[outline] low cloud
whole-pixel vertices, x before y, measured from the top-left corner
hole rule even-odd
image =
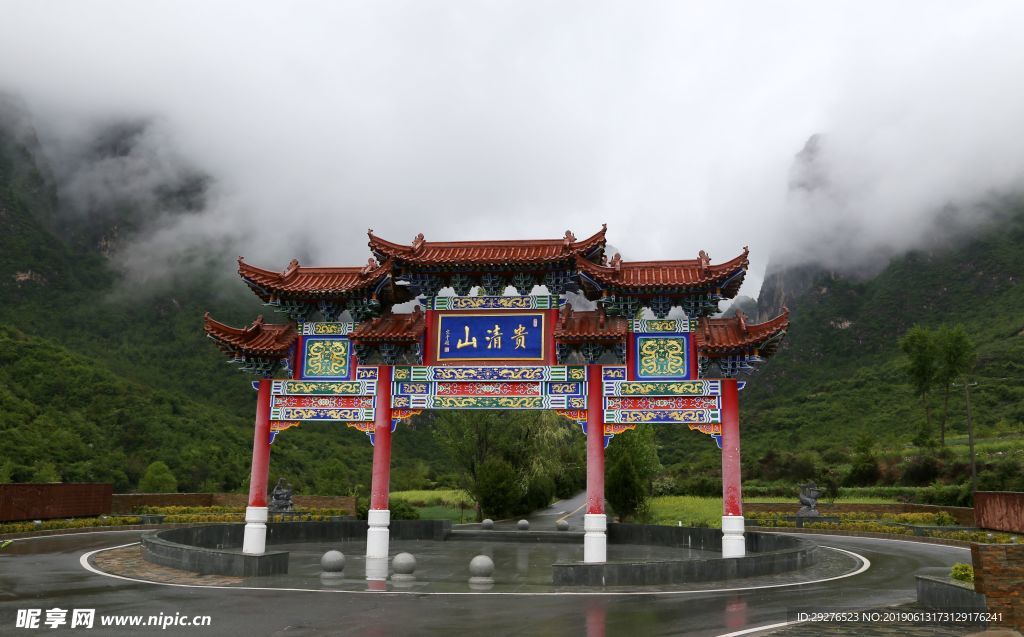
[[[756,295],[767,259],[782,263],[813,259],[842,268],[913,247],[943,229],[946,218],[968,228],[983,217],[977,202],[1019,188],[1024,174],[1024,85],[1018,79],[1024,52],[1017,26],[1024,22],[1024,5],[1014,2],[788,3],[692,4],[649,2],[237,3],[96,1],[85,4],[18,3],[6,9],[0,28],[0,89],[25,98],[72,209],[95,215],[107,198],[144,202],[148,212],[137,234],[116,252],[125,268],[152,282],[172,268],[243,254],[253,263],[281,269],[293,255],[310,264],[361,264],[367,257],[365,230],[402,243],[422,231],[429,240],[559,237],[570,227],[580,238],[609,223],[609,237],[629,259],[693,258],[701,248],[723,262],[750,245],[754,264],[743,293]],[[145,123],[132,151],[90,168],[74,160],[112,122]],[[164,209],[158,182],[187,180],[191,174],[210,176],[197,209]],[[793,188],[794,156],[814,133],[822,136],[815,170],[825,182],[813,189]]]

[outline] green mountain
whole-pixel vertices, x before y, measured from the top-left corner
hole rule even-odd
[[[0,432],[6,443],[0,462],[0,481],[59,478],[66,481],[111,480],[119,491],[134,489],[148,464],[161,459],[172,469],[181,490],[239,490],[247,482],[255,399],[248,377],[234,370],[203,335],[200,320],[205,309],[231,324],[242,325],[265,310],[241,282],[225,287],[221,273],[234,270],[233,254],[207,256],[208,265],[156,287],[129,288],[108,254],[163,214],[192,215],[205,197],[206,178],[186,168],[143,195],[71,205],[57,196],[68,169],[56,173],[47,162],[28,120],[10,101],[0,100]],[[792,312],[791,330],[781,351],[751,378],[741,397],[745,476],[753,484],[826,477],[847,481],[857,458],[870,457],[878,470],[859,483],[902,484],[961,483],[966,479],[963,390],[951,395],[947,450],[912,445],[925,418],[921,403],[907,385],[898,339],[911,325],[964,324],[980,353],[973,392],[983,487],[1024,488],[1024,232],[1024,204],[1003,201],[996,216],[967,238],[895,258],[869,278],[851,278],[810,265],[772,272],[756,304],[763,317],[787,303]],[[272,453],[271,478],[287,477],[300,492],[339,493],[367,490],[372,452],[365,435],[341,426],[308,424],[280,435]],[[430,418],[402,426],[394,440],[392,488],[421,488],[437,482],[454,484],[454,466],[431,432]],[[718,449],[702,434],[663,426],[657,431],[660,459],[676,492],[717,489]],[[145,122],[105,130],[78,161],[105,165],[134,153]],[[753,300],[745,299],[744,310],[753,314]]]
[[[912,326],[964,325],[977,349],[978,363],[971,373],[973,413],[978,441],[979,489],[1024,489],[1024,202],[1002,201],[996,214],[967,237],[895,258],[869,278],[855,278],[807,265],[770,272],[761,291],[758,310],[762,319],[777,315],[784,304],[791,309],[791,325],[784,345],[776,356],[750,377],[741,397],[741,425],[745,477],[752,484],[816,479],[873,485],[850,477],[856,447],[871,455],[878,468],[877,483],[893,485],[963,484],[968,478],[965,399],[962,385],[951,390],[945,448],[939,448],[937,429],[923,446],[912,444],[926,422],[923,404],[908,385],[905,361],[898,340]],[[685,478],[687,471],[713,470],[719,461],[714,447],[699,440],[681,440],[676,432],[661,431],[660,436],[662,463],[675,466],[685,488],[701,488]],[[942,414],[943,395],[936,389],[930,401],[934,414]]]
[[[225,255],[206,278],[193,272],[158,289],[129,293],[105,252],[116,239],[125,240],[143,228],[140,207],[116,201],[84,222],[58,200],[55,178],[23,113],[10,101],[0,100],[0,405],[0,433],[6,442],[0,460],[0,480],[25,481],[58,478],[65,481],[113,481],[118,492],[135,488],[147,465],[160,459],[169,465],[183,491],[242,489],[247,482],[255,402],[251,378],[231,368],[202,332],[202,312],[213,307],[218,318],[243,325],[264,309],[242,283],[226,290],[215,274],[233,269],[233,255]],[[344,427],[309,424],[279,436],[272,451],[271,477],[284,476],[302,493],[336,494],[367,490],[373,450],[364,434]],[[406,426],[395,438],[393,477],[397,489],[428,486],[431,470],[424,460],[441,456],[431,433]],[[162,209],[189,214],[202,180],[190,174],[181,184],[162,184],[157,195]],[[138,128],[129,127],[102,135],[88,161],[105,161],[129,150]]]

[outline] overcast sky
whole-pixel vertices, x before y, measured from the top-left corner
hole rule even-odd
[[[0,16],[0,88],[25,98],[50,149],[81,137],[97,122],[149,116],[157,122],[148,144],[159,166],[169,157],[201,168],[217,180],[210,206],[202,215],[156,229],[121,255],[127,263],[153,262],[191,245],[209,245],[267,267],[283,269],[291,256],[310,254],[319,265],[365,264],[367,227],[388,239],[407,243],[420,231],[430,240],[560,237],[569,228],[581,239],[608,222],[610,242],[629,260],[692,258],[703,248],[718,263],[751,246],[753,267],[743,292],[755,297],[767,261],[811,250],[827,261],[848,265],[870,250],[902,250],[932,231],[941,209],[960,205],[962,220],[980,215],[970,205],[986,195],[1018,187],[1024,175],[1024,2],[574,2],[184,2],[4,0]],[[795,155],[815,132],[824,136],[815,173],[823,185],[811,193],[789,189]]]

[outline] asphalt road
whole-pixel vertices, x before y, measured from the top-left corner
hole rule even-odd
[[[138,541],[140,531],[65,535],[19,540],[0,552],[0,635],[76,631],[65,625],[55,629],[15,629],[17,611],[27,609],[48,609],[95,609],[99,615],[210,615],[211,627],[156,629],[94,626],[87,634],[240,635],[447,635],[458,634],[519,635],[719,635],[787,621],[787,608],[839,609],[872,608],[915,601],[915,573],[946,573],[951,564],[969,559],[966,549],[912,542],[831,536],[810,536],[825,545],[853,551],[870,560],[870,569],[852,577],[814,584],[723,592],[603,595],[509,594],[403,594],[368,592],[257,590],[233,588],[202,588],[134,582],[89,572],[79,563],[83,553]],[[535,524],[544,524],[572,511],[572,500],[531,517]]]

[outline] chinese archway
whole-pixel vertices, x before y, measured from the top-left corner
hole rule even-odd
[[[270,445],[278,434],[305,421],[336,421],[366,432],[374,446],[366,557],[387,558],[390,514],[388,509],[391,437],[400,421],[428,409],[480,409],[553,410],[580,424],[587,437],[587,512],[585,516],[584,561],[605,562],[604,449],[612,436],[643,425],[677,426],[709,435],[722,451],[724,557],[745,555],[742,511],[737,373],[746,372],[775,352],[788,326],[788,312],[761,324],[750,324],[741,312],[719,319],[719,301],[736,297],[748,267],[748,250],[726,263],[714,264],[703,250],[692,260],[631,262],[605,256],[605,228],[581,241],[568,231],[562,239],[432,243],[419,234],[409,246],[390,242],[368,233],[371,257],[364,267],[306,267],[294,260],[282,271],[269,271],[238,260],[240,277],[263,301],[291,320],[282,324],[265,323],[262,316],[246,328],[233,328],[205,316],[205,331],[243,370],[260,375],[243,553],[265,552]],[[573,293],[576,305],[593,309],[575,309],[566,299]],[[412,311],[393,311],[401,303]]]

